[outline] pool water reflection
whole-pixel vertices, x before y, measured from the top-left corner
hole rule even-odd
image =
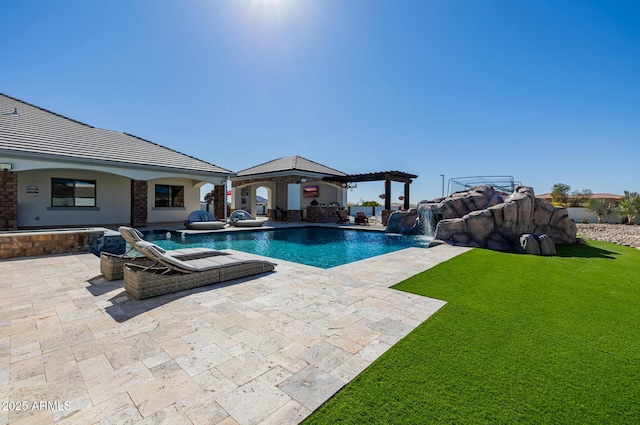
[[[145,238],[167,249],[175,249],[202,246],[217,249],[232,249],[322,268],[329,268],[411,247],[427,248],[431,239],[424,236],[414,236],[385,233],[381,232],[321,227],[297,227],[282,229],[248,231],[220,232],[194,235],[190,234],[183,237],[178,233],[173,233],[170,240],[163,234],[150,234]]]

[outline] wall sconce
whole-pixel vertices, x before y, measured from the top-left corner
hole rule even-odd
[[[302,183],[306,183],[307,181],[307,179],[305,178],[301,178],[300,181]]]

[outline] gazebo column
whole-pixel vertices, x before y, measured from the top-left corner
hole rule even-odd
[[[385,181],[385,205],[381,215],[382,224],[386,226],[388,222],[390,216],[393,211],[391,209],[391,180],[387,179]]]
[[[408,210],[410,206],[410,202],[409,198],[410,192],[410,182],[405,182],[404,187],[404,204],[403,206],[404,210]]]
[[[226,207],[226,185],[214,185],[214,198],[213,213],[215,217],[219,220],[224,220],[226,217],[225,209]]]
[[[300,194],[301,190],[300,188],[300,184],[291,184],[293,183],[287,185],[287,222],[300,222],[302,218],[301,213],[300,207],[301,203]]]
[[[131,180],[131,188],[130,192],[131,202],[131,208],[130,219],[132,227],[146,227],[148,223],[147,221],[148,203],[148,182],[140,180]]]

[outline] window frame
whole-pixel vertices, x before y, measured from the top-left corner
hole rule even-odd
[[[164,209],[177,208],[185,208],[185,185],[160,184],[154,184],[154,208]],[[163,187],[167,189],[167,201],[168,205],[159,205],[158,202],[165,199],[159,199],[158,194],[158,187]],[[174,204],[175,199],[181,199],[182,203],[181,205]],[[182,192],[181,198],[177,197],[180,192]]]
[[[76,178],[51,177],[51,187],[50,208],[64,208],[93,209],[97,208],[97,180]],[[71,197],[56,196],[55,189],[56,181],[60,182],[73,182]],[[88,197],[86,196],[79,196],[79,188],[83,184],[87,184],[93,186],[93,196]],[[72,205],[55,205],[54,199],[68,199],[69,197],[72,201]],[[93,205],[77,205],[77,199],[93,199]]]

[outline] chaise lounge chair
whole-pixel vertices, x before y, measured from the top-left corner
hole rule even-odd
[[[137,300],[204,286],[234,279],[273,271],[276,264],[265,261],[247,258],[235,255],[221,256],[182,261],[168,255],[156,245],[144,241],[136,243],[136,249],[152,260],[153,264],[146,266],[135,264],[126,264],[124,270],[124,288],[131,297]]]
[[[231,213],[230,218],[230,222],[232,226],[241,227],[259,227],[263,225],[265,221],[255,219],[251,214],[246,211],[242,210],[236,210]]]
[[[185,223],[186,229],[199,230],[216,230],[221,229],[225,227],[226,223],[221,221],[217,221],[214,215],[207,211],[200,210],[190,213]]]
[[[369,219],[364,212],[361,211],[356,213],[355,222],[356,225],[361,225],[359,224],[365,225],[369,225]]]
[[[100,256],[100,271],[104,278],[109,281],[123,279],[123,268],[126,263],[132,263],[145,264],[151,261],[144,256],[138,256],[134,246],[138,242],[144,241],[143,234],[133,227],[121,226],[118,230],[130,247],[124,254],[119,255],[106,252],[102,252]],[[228,255],[228,253],[207,248],[186,248],[175,250],[166,251],[166,254],[182,260],[190,260],[220,255]]]
[[[346,211],[342,210],[336,210],[336,214],[338,218],[337,223],[338,224],[343,224],[350,223],[350,218]]]

